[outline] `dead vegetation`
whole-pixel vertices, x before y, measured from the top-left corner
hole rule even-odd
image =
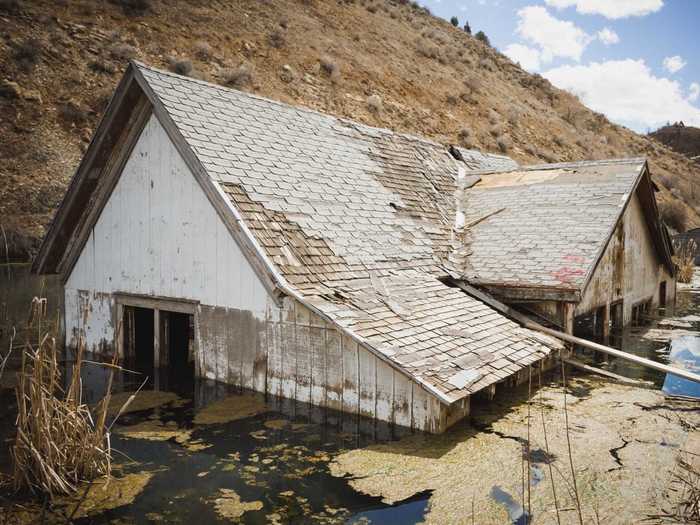
[[[251,65],[246,63],[242,63],[238,67],[222,70],[221,75],[222,80],[226,85],[240,89],[251,85],[254,81],[254,71]]]
[[[682,453],[677,460],[677,466],[673,473],[670,488],[674,502],[671,509],[648,517],[649,519],[659,523],[669,523],[700,524],[700,471],[697,467],[697,461],[694,454]]]
[[[37,335],[33,342],[29,336],[23,349],[16,393],[18,409],[16,438],[11,451],[13,462],[13,483],[15,490],[27,490],[36,494],[45,494],[52,499],[59,495],[74,494],[82,482],[110,476],[112,455],[107,419],[111,390],[111,378],[104,398],[93,412],[81,399],[82,388],[80,372],[83,361],[83,344],[78,346],[70,384],[64,388],[56,336],[58,320],[48,323],[46,299],[35,299],[32,304],[28,333]],[[112,362],[112,373],[117,365]]]
[[[677,268],[677,280],[681,283],[691,283],[694,275],[694,263],[695,255],[698,251],[697,243],[692,239],[690,239],[685,242],[674,242],[674,248],[675,254],[673,258]]]
[[[205,3],[156,0],[110,0],[99,5],[85,0],[73,3],[1,0],[0,7],[11,39],[0,51],[3,74],[0,85],[0,156],[4,157],[8,183],[0,189],[0,215],[9,219],[3,226],[17,230],[24,236],[42,236],[97,123],[99,114],[91,111],[80,125],[66,125],[59,107],[72,99],[82,108],[90,107],[95,93],[114,89],[130,57],[147,63],[289,103],[376,125],[378,118],[367,106],[367,96],[380,92],[383,103],[381,126],[448,144],[457,142],[460,126],[471,128],[470,147],[488,151],[503,151],[522,164],[644,155],[649,158],[652,175],[674,181],[661,187],[660,199],[673,201],[686,210],[688,226],[700,226],[700,218],[694,208],[700,204],[693,182],[700,176],[700,167],[651,139],[610,123],[605,117],[587,109],[573,96],[557,89],[540,75],[531,75],[459,27],[428,14],[420,5],[402,1],[371,2],[371,13],[362,2],[324,2],[307,0],[301,10],[298,3],[280,0],[223,2],[221,8]],[[499,113],[503,134],[513,142],[500,144],[490,132],[487,111],[492,108]],[[52,153],[50,161],[35,160],[36,143]]]

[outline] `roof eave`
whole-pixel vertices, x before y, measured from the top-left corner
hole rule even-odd
[[[84,187],[89,174],[94,173],[94,163],[101,161],[99,153],[110,139],[115,140],[109,135],[115,120],[125,100],[134,79],[134,68],[131,63],[127,68],[111,98],[106,110],[99,123],[93,135],[86,151],[72,177],[63,199],[56,210],[38,251],[32,262],[31,272],[41,274],[52,274],[59,273],[59,266],[66,253],[66,236],[73,231],[75,225],[71,224],[69,211],[83,195],[86,190],[91,195],[90,189],[85,190]]]
[[[508,301],[547,301],[570,302],[579,302],[582,296],[581,289],[575,285],[569,286],[545,285],[529,283],[518,283],[491,281],[476,279],[469,279],[464,281],[471,285],[486,290],[493,295]]]

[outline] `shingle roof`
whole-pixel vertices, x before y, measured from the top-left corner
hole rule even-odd
[[[470,227],[466,240],[470,254],[461,270],[468,281],[478,283],[497,283],[501,285],[525,285],[580,289],[603,248],[642,171],[645,159],[634,159],[583,162],[537,166],[499,173],[481,174],[481,181],[465,192],[466,224],[492,213],[494,214]]]
[[[237,209],[256,241],[288,286],[369,347],[447,401],[455,400],[500,380],[560,347],[558,342],[521,327],[475,299],[440,282],[452,243],[455,179],[460,164],[442,144],[374,128],[138,65],[141,73],[212,180]]]
[[[459,147],[453,147],[460,155],[468,170],[473,171],[500,171],[513,170],[518,168],[518,164],[512,159],[506,156],[487,153],[471,149],[466,149]]]

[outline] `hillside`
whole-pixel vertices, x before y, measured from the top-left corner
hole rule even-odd
[[[686,126],[681,123],[665,126],[649,134],[649,136],[657,140],[675,151],[683,154],[691,158],[700,156],[700,128],[690,126]]]
[[[484,43],[406,1],[226,0],[208,2],[149,0],[31,0],[0,0],[0,62],[3,71],[0,81],[0,155],[1,159],[0,219],[13,259],[30,256],[57,206],[104,107],[129,58],[281,100],[368,123],[485,150],[504,152],[522,163],[529,163],[642,155],[648,157],[664,202],[675,202],[676,216],[687,216],[687,226],[700,226],[700,197],[692,195],[692,182],[700,179],[700,167],[657,142],[613,124],[581,105],[575,97],[552,87],[543,77],[529,74]],[[479,20],[469,20],[476,29]]]

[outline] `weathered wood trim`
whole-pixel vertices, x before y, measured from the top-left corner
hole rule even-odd
[[[135,294],[124,292],[114,292],[113,295],[116,303],[125,306],[131,306],[169,311],[180,313],[192,314],[196,314],[199,302],[194,300]]]
[[[510,285],[487,281],[475,280],[470,280],[469,284],[485,290],[489,293],[503,300],[514,301],[523,301],[521,300],[537,301],[577,302],[581,300],[582,295],[580,291],[576,289],[557,287],[522,285]]]
[[[102,168],[98,164],[106,149],[110,149],[116,140],[115,129],[119,115],[125,105],[127,98],[134,95],[130,90],[133,79],[133,67],[130,66],[120,81],[96,130],[87,149],[72,178],[65,195],[55,213],[52,221],[32,265],[32,273],[56,273],[58,263],[65,253],[65,244],[75,228],[71,221],[79,219],[84,207],[77,211],[78,199],[89,197],[94,189],[86,183],[87,179],[96,180],[99,176]]]
[[[67,281],[90,235],[115,187],[126,164],[151,114],[151,108],[149,102],[143,97],[138,100],[125,126],[125,132],[120,141],[112,151],[107,162],[102,170],[96,188],[91,194],[87,213],[83,214],[81,222],[72,234],[57,268],[63,284]]]

